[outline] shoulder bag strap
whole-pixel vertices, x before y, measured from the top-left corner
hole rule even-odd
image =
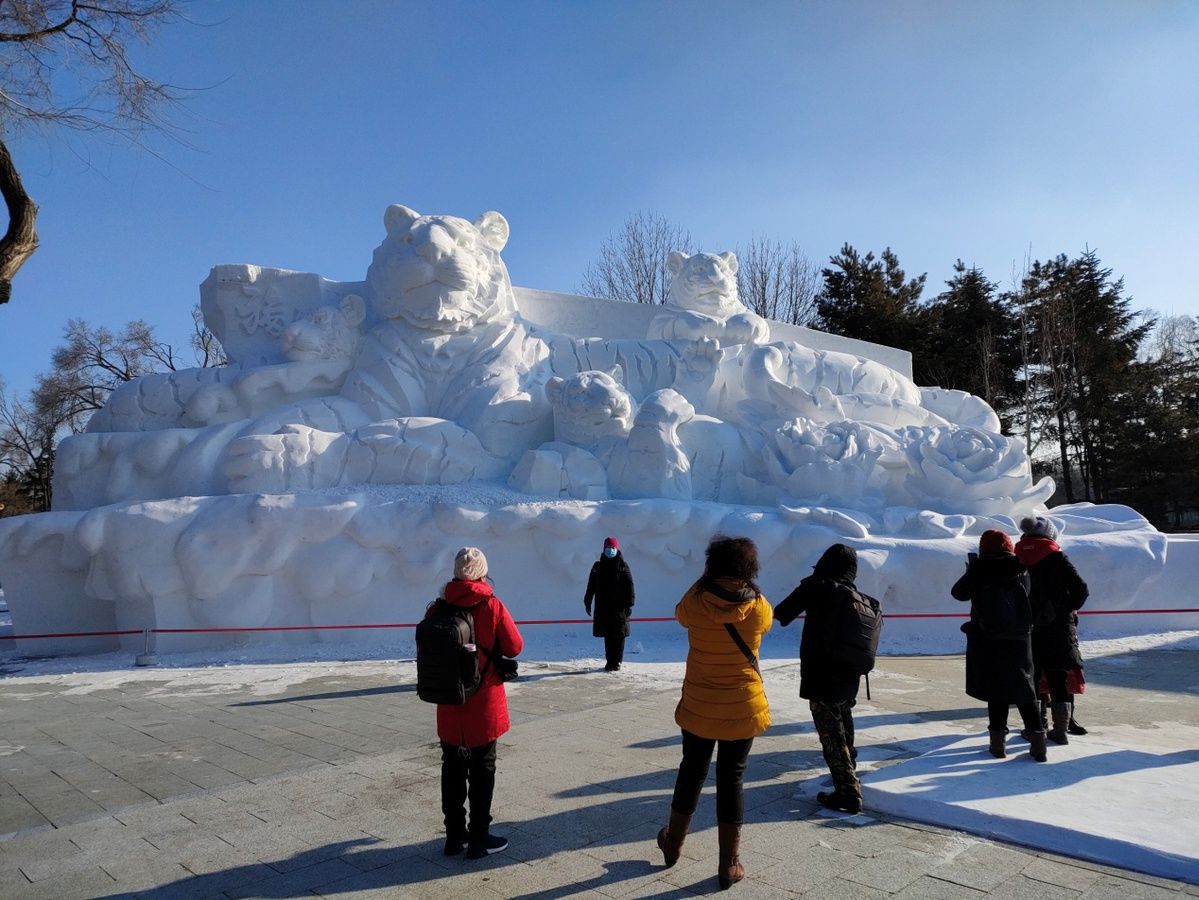
[[[476,632],[475,636],[477,649],[483,651],[484,661],[483,665],[479,669],[480,686],[488,668],[492,662],[492,656],[493,650],[478,643]],[[484,598],[468,607],[456,607],[472,615],[472,623],[475,613],[479,607],[492,597]],[[455,605],[446,603],[447,607]],[[472,624],[472,631],[476,629]]]
[[[731,623],[724,623],[724,627],[728,632],[737,646],[745,656],[751,666],[758,675],[760,681],[762,677],[758,658],[750,649],[736,629]]]

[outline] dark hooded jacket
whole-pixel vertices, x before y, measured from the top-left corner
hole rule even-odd
[[[828,548],[814,567],[812,574],[806,577],[774,610],[775,619],[785,626],[801,614],[806,614],[800,645],[800,698],[825,702],[842,702],[856,699],[860,686],[860,676],[849,667],[830,658],[830,648],[839,616],[852,605],[856,597],[857,554],[852,548],[839,543]]]
[[[598,637],[629,635],[628,619],[635,601],[635,591],[631,572],[623,557],[618,549],[614,557],[603,556],[592,566],[583,603],[590,607],[594,598],[593,636]]]
[[[1032,585],[1031,596],[1036,620],[1032,637],[1033,656],[1038,669],[1047,670],[1083,669],[1077,634],[1077,610],[1083,607],[1090,591],[1075,568],[1056,543],[1047,537],[1025,535],[1016,545],[1016,554],[1029,571]]]
[[[966,656],[966,694],[981,701],[1014,704],[1035,703],[1031,639],[1032,619],[1029,575],[1017,557],[1010,553],[998,553],[980,556],[969,563],[966,573],[952,586],[951,593],[957,600],[971,602],[971,620],[962,628],[967,637]]]

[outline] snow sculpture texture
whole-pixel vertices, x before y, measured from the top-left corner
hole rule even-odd
[[[723,346],[753,342],[764,343],[769,340],[769,324],[749,309],[739,300],[736,277],[739,265],[736,255],[729,251],[717,254],[703,252],[688,256],[678,251],[671,251],[666,262],[672,278],[664,311],[651,322],[648,335],[652,339],[681,340],[716,339]]]
[[[1000,434],[998,417],[983,401],[958,391],[919,388],[903,374],[872,359],[790,341],[738,300],[733,253],[670,254],[670,298],[639,341],[567,332],[522,317],[502,256],[510,226],[497,211],[469,220],[392,205],[364,281],[339,283],[310,274],[248,266],[217,266],[201,289],[205,318],[233,360],[228,367],[149,375],[116,391],[83,434],[63,440],[58,452],[54,513],[0,524],[0,559],[15,612],[63,631],[85,619],[96,628],[115,622],[221,625],[388,619],[396,577],[431,596],[462,536],[504,542],[515,573],[544,567],[556,537],[573,542],[545,588],[557,598],[570,593],[570,572],[589,559],[591,530],[636,535],[660,556],[644,569],[664,598],[676,597],[671,573],[690,564],[717,528],[757,535],[765,564],[777,552],[788,581],[807,551],[838,537],[859,540],[870,592],[900,603],[927,603],[928,568],[880,564],[901,545],[917,557],[934,551],[947,583],[972,535],[1042,509],[1054,487],[1048,478],[1035,482],[1023,443]],[[1132,512],[1107,509],[1058,520],[1077,534],[1156,533]],[[1145,537],[1138,565],[1160,567],[1165,545]],[[55,583],[58,600],[37,605],[39,579]],[[593,320],[595,332],[624,310],[614,303]],[[527,535],[531,556],[516,548],[514,535]]]
[[[1036,484],[1020,444],[985,429],[995,415],[978,400],[923,392],[900,373],[871,360],[788,342],[767,343],[770,327],[737,299],[734,254],[671,254],[671,302],[638,344],[538,331],[521,319],[501,253],[510,233],[503,215],[488,211],[473,222],[392,205],[384,216],[385,233],[360,289],[370,298],[370,316],[355,284],[336,301],[305,312],[289,309],[287,292],[250,276],[232,279],[240,319],[278,335],[282,363],[154,375],[121,389],[83,435],[63,443],[59,490],[70,506],[186,495],[312,490],[350,484],[446,484],[503,479],[514,488],[580,498],[644,497],[731,502],[819,502],[876,512],[887,506],[914,506],[946,512],[1017,515],[1035,509],[1053,490],[1048,479]],[[796,462],[851,430],[867,454]],[[640,375],[632,389],[619,385],[624,366],[597,367],[619,359]],[[971,457],[965,469],[955,447]],[[972,424],[953,422],[964,411]]]

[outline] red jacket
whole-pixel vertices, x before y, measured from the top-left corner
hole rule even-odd
[[[504,683],[492,665],[487,665],[481,685],[464,705],[437,705],[437,733],[440,740],[453,745],[471,748],[488,744],[504,734],[510,726]],[[503,656],[515,657],[523,650],[523,640],[507,609],[486,581],[466,581],[455,579],[446,584],[442,597],[450,604],[472,609],[476,643],[480,648],[480,667],[483,663],[482,648],[493,648]]]

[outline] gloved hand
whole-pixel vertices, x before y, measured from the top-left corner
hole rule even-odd
[[[592,608],[590,603],[585,602],[585,610],[587,615],[590,616],[592,613]]]

